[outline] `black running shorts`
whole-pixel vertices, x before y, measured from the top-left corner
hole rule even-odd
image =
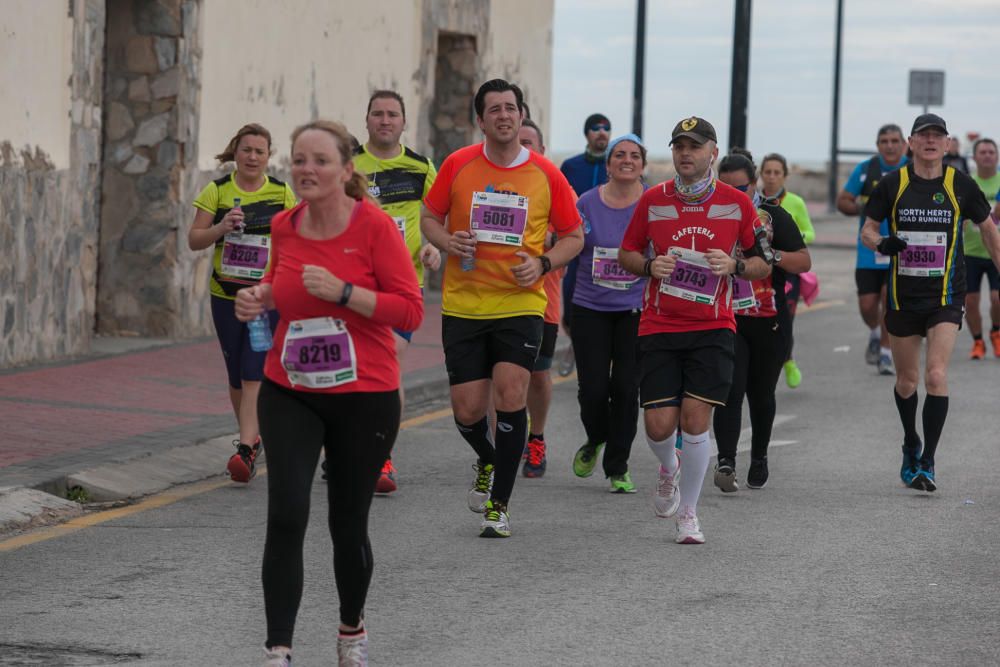
[[[519,316],[506,318],[478,320],[444,315],[442,319],[442,337],[446,366],[450,385],[491,378],[494,365],[500,362],[510,362],[531,371],[534,367],[542,339],[543,319],[539,316]]]
[[[858,295],[873,294],[880,294],[882,290],[886,287],[889,273],[889,269],[865,269],[859,268],[855,270],[855,278]]]
[[[928,310],[888,310],[885,315],[885,323],[888,333],[893,336],[900,337],[917,336],[926,337],[928,329],[940,323],[950,323],[957,324],[961,328],[964,311],[964,305],[953,304]]]
[[[639,337],[640,359],[640,404],[644,409],[678,406],[683,398],[693,398],[714,405],[724,405],[732,382],[734,367],[734,332],[728,329],[654,334]]]

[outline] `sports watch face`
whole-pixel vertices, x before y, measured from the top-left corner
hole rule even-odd
[[[761,208],[756,209],[760,220],[767,232],[767,238],[769,243],[773,241],[773,220],[771,215],[765,210]]]

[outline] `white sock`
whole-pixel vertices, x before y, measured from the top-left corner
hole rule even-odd
[[[883,347],[885,346],[881,347],[880,348],[880,354],[883,355],[890,356],[891,358],[891,349],[888,347]]]
[[[695,435],[682,431],[683,443],[682,455],[684,459],[684,473],[681,477],[680,483],[681,503],[682,508],[689,508],[693,512],[696,508],[710,457],[710,443],[709,431]]]
[[[881,326],[877,326],[871,329],[870,338],[873,339],[880,339],[881,335]]]
[[[659,460],[664,469],[671,474],[675,474],[679,464],[676,447],[676,436],[672,432],[667,438],[661,441],[655,441],[647,434],[646,439],[650,448]]]

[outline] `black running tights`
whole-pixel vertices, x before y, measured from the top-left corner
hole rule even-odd
[[[735,338],[735,363],[733,380],[725,407],[715,407],[713,422],[720,458],[735,459],[741,428],[742,406],[744,394],[747,400],[752,430],[751,459],[758,459],[766,457],[776,411],[775,389],[788,348],[788,340],[785,332],[780,330],[778,318],[737,316],[737,334]]]
[[[336,394],[297,392],[265,380],[262,385],[257,408],[267,466],[268,501],[267,528],[262,571],[267,629],[267,646],[291,646],[295,621],[303,589],[303,544],[309,517],[311,492],[320,450],[325,450],[327,470],[328,525],[333,544],[334,573],[340,600],[340,620],[346,625],[359,626],[373,568],[373,559],[367,531],[368,516],[376,482],[397,435],[400,419],[399,391]]]

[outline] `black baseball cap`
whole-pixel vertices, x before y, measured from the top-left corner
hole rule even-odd
[[[943,118],[935,114],[928,113],[918,116],[914,122],[911,131],[911,136],[916,134],[922,130],[933,127],[939,128],[944,134],[948,134],[947,126]]]
[[[592,126],[603,123],[608,125],[610,132],[611,122],[604,114],[598,113],[594,113],[587,117],[585,121],[583,130],[585,135]]]
[[[717,136],[714,126],[709,122],[703,118],[692,116],[677,123],[672,132],[670,144],[674,143],[679,137],[687,137],[695,141],[699,144],[703,144],[710,140],[717,143]]]

